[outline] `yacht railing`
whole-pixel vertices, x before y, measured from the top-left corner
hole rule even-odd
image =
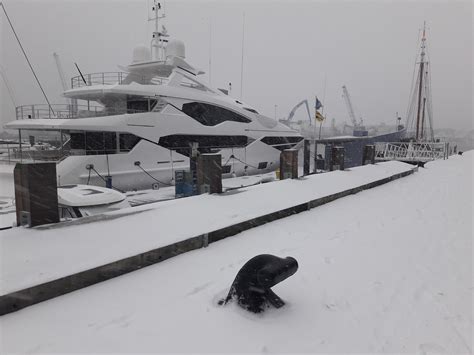
[[[66,157],[70,155],[69,152],[63,151],[59,149],[43,150],[26,150],[17,148],[13,148],[13,149],[8,155],[8,161],[28,161],[35,162],[39,161],[41,162],[45,161],[54,162],[58,162],[62,160]]]
[[[33,105],[16,106],[16,120],[27,119],[69,119],[80,118],[99,117],[124,114],[131,114],[148,112],[147,110],[143,110],[112,108],[106,108],[102,106],[82,105],[56,104],[53,105],[39,104]]]
[[[151,78],[148,76],[141,76],[141,75],[123,72],[99,72],[97,73],[90,73],[73,77],[71,79],[71,88],[73,89],[87,86],[98,85],[117,85],[128,84],[131,82],[135,82],[139,84],[151,84],[155,85],[162,84],[168,79],[155,77]]]

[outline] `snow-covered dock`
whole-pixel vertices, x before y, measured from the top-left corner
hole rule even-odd
[[[413,166],[398,162],[388,162],[349,170],[309,176],[300,180],[286,180],[250,187],[220,195],[202,195],[183,199],[173,200],[126,209],[91,218],[92,223],[81,223],[89,220],[66,222],[38,229],[16,228],[2,232],[0,239],[2,247],[2,267],[0,295],[6,294],[96,267],[217,230],[323,197],[328,196],[412,170]]]
[[[414,175],[360,194],[342,199],[310,211],[247,231],[241,235],[130,274],[23,310],[0,318],[3,352],[146,352],[348,352],[428,352],[433,351],[468,352],[471,347],[472,249],[472,152],[446,160],[431,163]],[[312,176],[300,181],[285,181],[249,188],[229,196],[202,196],[163,203],[141,213],[109,221],[47,230],[9,230],[2,235],[3,284],[22,287],[84,269],[97,263],[134,254],[140,250],[152,248],[290,205],[338,191],[406,170],[407,166],[400,163],[384,163],[340,172]],[[271,253],[282,256],[291,255],[299,261],[300,269],[293,277],[276,287],[276,292],[288,302],[286,307],[258,316],[249,315],[232,305],[223,308],[216,306],[216,301],[225,294],[239,268],[251,257],[260,253]],[[37,266],[66,246],[63,258],[48,259],[41,276]],[[14,275],[16,270],[4,268],[16,258],[24,273]],[[6,249],[14,245],[25,246],[26,251]],[[41,248],[41,242],[48,241],[51,248]],[[182,218],[173,222],[171,213],[175,213]],[[29,280],[17,280],[26,275]]]

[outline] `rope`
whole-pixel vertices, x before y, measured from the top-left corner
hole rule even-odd
[[[47,102],[49,107],[53,114],[54,115],[56,114],[55,113],[51,106],[51,105],[43,88],[33,68],[25,51],[16,32],[10,19],[3,4],[3,3],[0,2],[0,6],[1,6],[4,12],[12,30],[24,55],[29,66]]]
[[[236,157],[232,155],[231,158],[232,158],[244,164],[253,168],[258,169],[258,167],[253,166],[249,164],[248,163],[243,161]]]
[[[228,165],[227,164],[230,160],[230,159],[234,158],[234,157],[233,153],[223,165],[224,166]]]
[[[150,174],[144,169],[139,165],[135,165],[138,167],[146,174],[150,177],[157,182],[167,186],[174,186],[171,184],[169,184],[161,181],[157,179]]]
[[[98,171],[94,169],[96,168],[91,167],[89,170],[90,173],[90,170],[93,170],[97,175],[98,176],[106,183],[107,183],[107,181],[101,174],[97,172]],[[117,188],[115,188],[112,184],[111,188],[122,193],[126,193],[125,192]]]

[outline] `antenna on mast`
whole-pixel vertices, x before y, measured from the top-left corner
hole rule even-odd
[[[240,97],[241,101],[243,98],[243,76],[244,58],[244,42],[245,36],[244,38],[245,32],[245,12],[243,12],[242,32],[242,38],[241,57],[241,78]]]
[[[154,30],[152,34],[151,47],[152,59],[157,61],[165,59],[164,50],[165,46],[164,43],[169,42],[165,39],[162,37],[169,37],[166,27],[162,24],[162,30],[160,33],[159,26],[159,20],[164,18],[167,16],[164,12],[164,5],[162,10],[161,4],[158,0],[154,0],[154,4],[152,10],[154,13],[154,17],[148,19],[148,21],[155,21],[155,26]],[[160,9],[162,13],[160,16]]]
[[[425,21],[421,31],[421,42],[417,60],[415,64],[415,73],[418,66],[418,72],[414,75],[411,93],[411,98],[407,112],[407,127],[412,131],[415,142],[430,141],[434,141],[432,100],[431,89],[430,63],[427,48],[427,26]]]
[[[211,66],[212,48],[212,18],[210,18],[209,21],[209,72],[209,84],[212,85],[212,83],[211,78],[212,80],[211,73]]]
[[[418,99],[417,109],[416,128],[416,133],[415,137],[417,141],[421,140],[423,139],[424,123],[425,111],[426,97],[422,97],[427,94],[423,91],[424,80],[424,67],[427,63],[425,62],[426,36],[426,20],[423,26],[423,30],[421,46],[420,63],[419,76]]]

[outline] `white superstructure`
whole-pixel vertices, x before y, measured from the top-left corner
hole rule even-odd
[[[224,176],[258,173],[277,169],[281,150],[294,147],[303,139],[298,133],[272,119],[259,114],[253,107],[209,86],[197,77],[204,73],[186,62],[184,42],[176,40],[167,41],[167,32],[164,26],[162,32],[154,31],[151,50],[143,45],[134,49],[132,63],[123,72],[83,74],[71,79],[71,89],[64,92],[65,97],[84,104],[72,104],[61,107],[44,105],[17,106],[17,120],[6,124],[4,128],[30,132],[34,130],[59,132],[56,154],[49,151],[47,155],[28,156],[36,160],[45,158],[58,160],[57,171],[59,184],[88,184],[103,185],[107,176],[112,177],[112,186],[124,190],[148,188],[157,184],[166,185],[174,183],[174,170],[189,169],[189,157],[192,143],[197,143],[200,152],[217,152],[221,153]]]

